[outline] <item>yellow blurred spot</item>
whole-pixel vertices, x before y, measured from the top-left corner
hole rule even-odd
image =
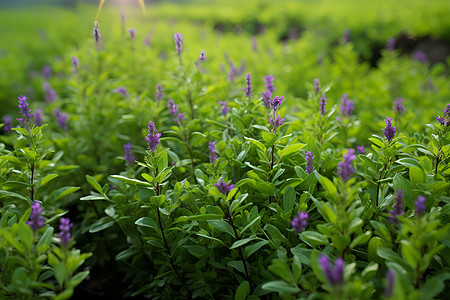
[[[144,0],[138,0],[142,8],[144,15],[146,15],[146,9],[145,5]]]
[[[100,1],[97,13],[95,19],[96,20],[98,20],[99,15],[102,8],[106,0],[100,0]]]

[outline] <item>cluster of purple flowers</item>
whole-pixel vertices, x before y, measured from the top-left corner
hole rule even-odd
[[[352,100],[349,100],[347,94],[343,94],[341,102],[341,112],[345,117],[349,117],[352,115],[354,108],[354,104]]]
[[[332,264],[329,259],[326,255],[321,255],[319,258],[319,262],[322,270],[323,270],[324,275],[331,286],[335,286],[342,285],[344,282],[344,269],[345,263],[343,259],[339,257],[335,261],[335,265],[333,268]]]
[[[420,62],[426,62],[428,58],[427,55],[427,54],[422,51],[418,50],[417,50],[413,52],[413,58]]]
[[[437,116],[435,116],[435,119],[443,126],[450,126],[450,104],[447,104],[446,108],[443,109],[443,117]]]
[[[214,164],[218,157],[216,153],[214,152],[215,148],[215,142],[210,142],[209,145],[209,149],[210,153],[209,158],[210,156],[210,161],[211,165],[215,165]]]
[[[131,40],[133,41],[136,35],[136,29],[134,28],[132,28],[128,30]]]
[[[281,97],[275,96],[271,101],[271,106],[273,109],[273,118],[270,118],[270,123],[271,123],[273,127],[273,131],[275,134],[279,126],[283,125],[285,121],[285,118],[281,119],[280,116],[275,117],[277,110],[281,104],[282,100],[283,100],[283,96]]]
[[[4,121],[4,125],[3,129],[5,132],[9,132],[11,131],[13,127],[11,122],[12,120],[13,119],[9,116],[5,116],[3,120]]]
[[[41,215],[42,211],[42,208],[39,202],[35,200],[31,205],[31,213],[29,219],[27,223],[33,230],[34,231],[43,227],[44,225],[44,219]]]
[[[180,55],[181,55],[183,43],[183,37],[181,33],[179,32],[174,34],[174,39],[176,46],[177,54]]]
[[[228,80],[233,83],[237,76],[238,76],[244,72],[245,68],[245,60],[242,59],[240,68],[238,69],[234,63],[232,61],[228,55],[229,54],[225,54],[225,59],[230,67],[230,70],[228,74]]]
[[[326,112],[326,108],[327,98],[326,100],[325,95],[323,95],[320,99],[320,104],[319,102],[320,108],[320,113],[323,117],[324,116]]]
[[[389,270],[386,273],[387,286],[385,290],[385,296],[386,298],[390,298],[392,295],[394,287],[395,281],[395,274],[393,271]]]
[[[22,95],[18,97],[19,101],[19,103],[18,107],[21,109],[20,112],[22,114],[22,118],[17,118],[17,119],[22,126],[27,127],[31,127],[31,121],[33,118],[33,113],[32,115],[30,108],[29,110],[29,105],[27,101],[28,98],[26,96],[22,96]]]
[[[391,118],[387,118],[385,119],[386,127],[382,131],[384,134],[389,143],[394,139],[396,132],[396,127],[392,127],[392,122]]]
[[[230,109],[227,104],[227,102],[223,101],[219,101],[219,105],[221,105],[221,112],[223,116],[226,116],[227,114],[230,110]]]
[[[36,111],[37,112],[33,114],[35,123],[35,125],[39,127],[43,125],[42,109],[41,108],[37,108]]]
[[[177,123],[179,127],[180,125],[181,127],[181,121],[183,120],[185,113],[179,114],[178,111],[178,105],[175,105],[174,100],[169,100],[168,105],[169,110],[170,114],[172,114],[174,118],[173,121]]]
[[[264,103],[267,108],[270,108],[271,106],[271,101],[272,95],[275,90],[275,88],[273,84],[274,77],[273,75],[270,75],[263,77],[263,79],[265,83],[266,91],[261,93],[263,97]]]
[[[160,142],[159,138],[161,137],[161,133],[157,133],[157,130],[154,123],[151,121],[149,121],[148,128],[148,132],[149,134],[145,137],[148,147],[148,148],[151,152],[155,152],[156,149]]]
[[[389,38],[386,45],[386,50],[390,52],[394,51],[394,49],[396,41],[394,38]]]
[[[163,98],[162,87],[159,83],[156,87],[155,100],[158,101],[162,100]]]
[[[364,154],[365,153],[365,149],[364,148],[366,147],[362,146],[357,146],[357,150],[358,154]]]
[[[68,115],[64,113],[63,114],[59,108],[57,108],[54,110],[54,114],[57,120],[59,127],[65,131],[68,129],[67,121]]]
[[[338,163],[337,170],[337,174],[341,177],[344,182],[347,182],[352,174],[355,172],[353,167],[352,164],[356,157],[355,154],[354,156],[355,150],[351,148],[350,148],[344,156],[344,161]]]
[[[58,235],[59,239],[60,237],[61,244],[65,246],[70,242],[71,237],[70,228],[74,225],[71,223],[69,218],[61,218],[60,220],[60,224],[59,226],[60,232]]]
[[[77,57],[73,56],[71,57],[72,59],[72,68],[73,66],[72,72],[73,74],[77,74],[78,67],[79,63],[79,59]]]
[[[54,101],[56,98],[56,91],[51,88],[49,83],[47,82],[44,83],[45,100],[50,103],[54,102]]]
[[[312,151],[307,151],[306,154],[306,172],[307,174],[311,174],[314,170],[315,169],[313,165],[313,160],[315,156],[314,156]]]
[[[251,76],[250,73],[247,73],[245,77],[246,79],[246,86],[247,87],[243,88],[244,92],[244,95],[247,97],[251,97],[253,95],[252,88]]]
[[[130,165],[134,163],[135,159],[135,157],[133,155],[131,148],[132,147],[131,143],[128,143],[123,145],[124,153],[124,159],[128,162],[126,163],[130,164]]]
[[[307,225],[308,217],[309,217],[308,213],[304,212],[300,212],[297,217],[294,217],[291,222],[291,224],[292,228],[299,232],[299,233],[303,231],[303,230]]]
[[[206,61],[207,57],[206,59],[205,52],[205,50],[202,50],[200,53],[200,55],[198,59],[202,62]]]
[[[394,204],[393,206],[394,210],[390,210],[390,214],[389,221],[390,223],[395,225],[398,224],[398,220],[397,217],[404,214],[403,209],[403,194],[401,190],[398,190],[396,195]]]
[[[315,78],[313,82],[314,90],[316,94],[320,93],[320,88],[319,79]]]
[[[115,89],[114,90],[115,93],[119,93],[121,96],[126,97],[128,94],[128,92],[126,88],[122,86],[119,87]]]
[[[234,188],[234,184],[232,184],[226,183],[222,178],[221,181],[218,183],[214,183],[214,184],[222,194],[226,195]]]
[[[404,110],[405,110],[405,106],[403,104],[404,100],[403,98],[399,98],[397,97],[394,103],[394,112],[398,113],[399,114],[403,114]]]
[[[426,210],[426,206],[425,204],[426,198],[423,196],[419,196],[415,202],[415,212],[418,217],[422,217],[424,214]]]
[[[42,70],[42,74],[45,80],[48,80],[51,76],[52,70],[50,66],[49,65],[45,65]]]

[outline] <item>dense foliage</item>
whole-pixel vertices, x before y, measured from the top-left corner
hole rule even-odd
[[[444,1],[427,2],[416,0],[410,3],[423,12],[418,16],[400,8],[400,1],[386,1],[384,9],[372,3],[351,1],[333,2],[282,1],[280,6],[268,1],[236,3],[162,4],[121,11],[107,5],[94,23],[96,7],[79,6],[76,13],[60,9],[37,8],[32,12],[12,9],[0,12],[1,20],[10,30],[0,33],[0,96],[2,120],[0,135],[0,298],[68,298],[75,294],[95,294],[83,280],[106,290],[107,280],[121,279],[120,297],[176,298],[295,299],[445,299],[450,277],[450,181],[450,93],[445,61],[437,62],[419,49],[402,48],[402,36],[448,40],[448,3]],[[29,18],[38,12],[55,17],[42,22],[39,34],[28,34],[38,21]],[[11,26],[20,15],[24,22]]]

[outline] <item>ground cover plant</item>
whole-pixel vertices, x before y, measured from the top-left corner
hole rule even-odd
[[[22,16],[27,21],[0,35],[2,41],[0,79],[1,122],[0,135],[0,298],[98,298],[205,299],[444,299],[449,290],[450,238],[449,225],[450,201],[450,114],[447,53],[443,51],[443,59],[418,42],[411,48],[405,41],[449,42],[446,13],[450,11],[447,1],[428,2],[416,0],[410,4],[424,12],[417,16],[400,8],[402,2],[391,1],[384,7],[347,0],[339,4],[284,1],[279,5],[266,1],[237,3],[152,4],[136,1],[135,6],[116,7],[103,0],[99,8],[78,3],[76,11],[59,8],[36,7],[33,12],[9,8],[0,12],[3,22]],[[36,35],[25,34],[41,20],[29,17],[37,13],[56,16],[41,23]],[[360,15],[352,13],[351,4],[364,8]],[[277,22],[277,11],[288,21]]]

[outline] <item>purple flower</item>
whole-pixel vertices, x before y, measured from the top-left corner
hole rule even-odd
[[[72,73],[75,74],[77,73],[77,71],[79,63],[79,59],[77,57],[73,56],[71,57],[72,59],[72,67],[73,65]]]
[[[413,55],[414,59],[415,59],[421,62],[426,62],[428,58],[426,54],[423,51],[417,50],[413,52]]]
[[[198,59],[202,62],[206,61],[207,57],[206,59],[205,52],[205,50],[202,50],[200,53],[200,55]]]
[[[67,121],[68,115],[64,113],[61,112],[59,108],[57,108],[54,110],[54,114],[57,120],[59,127],[65,131],[68,129]]]
[[[176,45],[176,49],[179,56],[180,55],[182,51],[183,42],[183,38],[181,32],[180,34],[179,32],[174,34],[174,40]]]
[[[174,100],[169,100],[168,109],[169,107],[170,115],[171,113],[174,117],[173,121],[177,123],[179,127],[180,125],[181,127],[181,121],[183,120],[185,113],[181,114],[178,113],[178,105],[176,105],[174,104]]]
[[[128,94],[128,92],[126,88],[122,86],[119,87],[115,89],[114,90],[115,93],[118,93],[122,95],[120,96],[126,97]]]
[[[124,12],[122,10],[120,13],[121,21],[125,26],[126,20],[126,16]]]
[[[228,74],[228,79],[230,82],[234,82],[235,78],[238,74],[238,71],[235,65],[233,64],[231,65],[230,66],[230,70]]]
[[[342,258],[338,258],[336,259],[334,269],[332,265],[332,264],[327,256],[323,255],[322,254],[319,258],[319,262],[324,274],[329,284],[333,286],[340,285],[344,284],[344,267],[345,263],[343,259]]]
[[[209,145],[210,156],[208,157],[210,157],[210,161],[211,165],[214,165],[214,163],[217,159],[218,158],[217,153],[216,155],[214,151],[215,149],[215,144],[214,142],[210,142]]]
[[[134,28],[132,28],[128,30],[131,40],[133,41],[136,35],[136,29]]]
[[[144,42],[144,46],[150,46],[151,44],[151,34],[149,34],[145,37]]]
[[[48,82],[45,82],[44,85],[45,96],[45,100],[50,103],[54,102],[54,101],[56,98],[56,91],[53,90],[50,86]]]
[[[308,214],[309,213],[304,212],[300,212],[299,214],[298,212],[298,217],[294,217],[291,222],[291,224],[292,228],[299,232],[299,233],[303,231],[303,229],[307,226]]]
[[[365,153],[365,149],[364,148],[366,147],[362,146],[357,146],[357,150],[358,154],[364,154]]]
[[[267,90],[267,91],[260,93],[262,94],[264,103],[266,108],[270,108],[271,106],[271,100],[272,94],[271,92]]]
[[[94,27],[93,32],[95,43],[96,41],[97,45],[102,38],[99,30],[99,25],[97,19],[94,23]]]
[[[225,183],[223,179],[220,179],[222,180],[218,183],[214,183],[214,184],[222,194],[226,195],[234,188],[234,184],[229,185],[229,183]]]
[[[273,111],[273,117],[275,117],[276,112],[279,107],[280,106],[284,96],[280,97],[277,96],[275,97],[271,100],[271,106],[274,110]]]
[[[415,202],[415,212],[418,217],[422,217],[424,214],[426,210],[426,206],[425,204],[426,198],[423,196],[419,196]]]
[[[9,116],[5,116],[3,120],[4,120],[4,125],[3,130],[6,132],[11,132],[12,128],[12,122],[11,124],[12,118]]]
[[[394,103],[394,112],[398,113],[399,114],[403,114],[404,110],[405,110],[405,106],[403,104],[404,100],[403,98],[399,98],[397,97]]]
[[[155,151],[157,147],[160,142],[159,138],[161,137],[161,133],[157,133],[157,130],[154,123],[151,121],[149,121],[148,128],[149,135],[145,137],[145,138],[148,145],[148,149],[152,152],[156,152]]]
[[[312,151],[307,151],[306,154],[306,172],[307,174],[311,174],[314,170],[315,169],[313,165],[313,160],[315,156],[314,156]]]
[[[390,223],[395,225],[399,223],[398,222],[397,216],[403,215],[404,214],[403,209],[403,194],[401,190],[398,190],[395,199],[394,204],[393,206],[394,210],[390,210],[390,214],[389,221]]]
[[[128,143],[123,145],[124,153],[124,158],[130,165],[134,163],[135,159],[135,157],[133,155],[131,148],[131,143]]]
[[[352,115],[354,108],[354,104],[352,100],[348,100],[348,98],[347,94],[343,94],[341,102],[341,112],[344,116],[348,117]]]
[[[270,119],[270,123],[272,124],[273,128],[273,132],[275,133],[277,131],[278,127],[284,124],[285,120],[285,118],[281,119],[280,120],[280,116],[277,116],[275,119],[271,118]]]
[[[346,44],[350,41],[350,31],[347,27],[347,29],[345,29],[343,36],[343,43]]]
[[[273,84],[274,78],[274,76],[273,75],[269,75],[264,77],[263,78],[263,79],[265,83],[266,91],[268,91],[272,94],[275,90],[275,88]]]
[[[351,148],[350,148],[344,156],[344,161],[338,163],[337,170],[337,174],[341,177],[344,182],[346,182],[354,172],[354,170],[352,164],[356,157],[354,154],[355,150]]]
[[[392,127],[392,122],[391,118],[387,118],[385,119],[386,127],[382,131],[384,134],[389,143],[393,140],[396,132],[396,127]]]
[[[21,109],[20,112],[22,114],[23,118],[19,118],[17,119],[23,127],[24,126],[28,127],[31,125],[30,123],[33,118],[33,113],[32,115],[30,108],[29,110],[29,105],[27,102],[27,97],[22,95],[18,97],[19,101],[19,103],[18,107]]]
[[[249,72],[245,77],[246,79],[246,87],[242,89],[246,92],[243,94],[247,97],[251,97],[253,95],[252,91],[252,87],[251,76]]]
[[[435,119],[442,125],[446,124],[445,123],[445,121],[444,117],[436,116],[435,115]]]
[[[443,109],[444,118],[450,117],[450,104],[447,104],[447,107]]]
[[[48,65],[44,66],[44,67],[42,71],[42,74],[44,78],[44,79],[48,80],[51,76],[52,71],[50,66]]]
[[[33,230],[34,231],[43,227],[44,225],[44,219],[41,215],[42,211],[42,208],[39,202],[35,200],[31,205],[31,209],[32,209],[29,220],[27,222],[28,226],[29,224]]]
[[[159,83],[156,87],[155,100],[158,101],[162,100],[163,96],[162,90],[163,90],[161,85]]]
[[[387,286],[385,290],[385,296],[386,298],[390,298],[392,295],[395,282],[395,274],[393,271],[389,270],[386,273]]]
[[[319,79],[314,79],[313,83],[314,87],[314,90],[317,95],[320,91],[320,88]]]
[[[390,52],[394,51],[394,49],[396,41],[394,38],[389,38],[386,45],[386,50]]]
[[[58,235],[58,236],[60,239],[62,245],[65,246],[70,242],[71,237],[70,228],[74,225],[70,223],[70,219],[68,218],[61,218],[60,220],[60,224],[59,226],[60,232]]]
[[[43,125],[42,109],[41,108],[37,108],[36,111],[37,112],[33,114],[35,122],[35,125],[39,127]]]
[[[323,117],[325,115],[326,111],[326,106],[327,98],[326,100],[325,95],[323,95],[320,99],[320,104],[319,102],[320,108],[320,113]]]
[[[221,105],[221,112],[223,116],[226,116],[227,114],[230,110],[231,109],[227,106],[227,102],[223,101],[219,101],[219,105]]]

